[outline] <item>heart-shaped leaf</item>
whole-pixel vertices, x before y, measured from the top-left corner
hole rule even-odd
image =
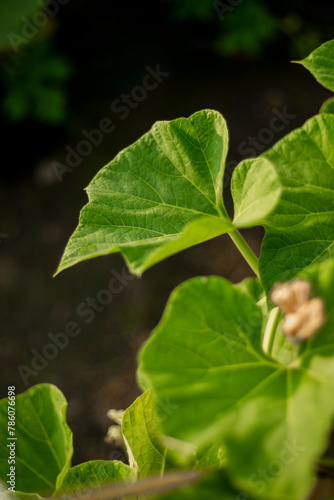
[[[193,279],[179,286],[172,294],[161,322],[142,350],[138,375],[141,385],[146,388],[151,387],[156,399],[168,398],[176,408],[161,424],[163,432],[170,436],[196,444],[213,442],[223,438],[227,449],[227,469],[234,484],[240,489],[257,498],[299,500],[307,495],[312,485],[314,462],[324,450],[328,436],[328,430],[334,414],[333,392],[334,388],[334,319],[333,315],[334,261],[329,259],[315,268],[304,271],[304,278],[313,280],[315,293],[324,299],[328,319],[321,330],[308,342],[304,352],[287,367],[264,355],[261,345],[262,312],[250,297],[224,279],[214,277]]]
[[[236,204],[235,221],[233,225],[227,216],[222,197],[222,186],[228,143],[228,134],[224,118],[217,111],[203,110],[187,118],[182,118],[167,122],[157,122],[148,133],[123,151],[111,162],[98,173],[87,188],[89,202],[82,210],[78,227],[70,239],[59,267],[58,272],[83,260],[120,251],[126,260],[131,271],[138,275],[153,265],[169,256],[189,247],[240,227],[258,224],[276,205],[280,196],[280,186],[274,169],[266,159],[250,160],[240,165],[233,176],[232,189]]]

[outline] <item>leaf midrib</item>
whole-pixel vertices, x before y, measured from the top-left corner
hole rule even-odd
[[[130,211],[134,211],[137,213],[141,211],[156,209],[158,207],[165,207],[178,210],[184,211],[188,211],[192,213],[196,213],[200,215],[211,217],[215,217],[222,218],[218,211],[218,207],[215,207],[217,211],[217,216],[207,212],[203,212],[197,209],[185,207],[185,206],[172,205],[168,203],[160,203],[156,201],[143,198],[139,196],[120,192],[114,191],[110,192],[98,190],[94,190],[93,194],[102,194],[106,196],[110,196],[112,194],[118,194],[122,195],[127,198],[129,197],[133,197],[140,200],[146,201],[150,203],[153,203],[157,206],[153,207],[144,208],[139,210],[135,208],[130,208],[116,207],[113,205],[109,205],[100,201],[96,199],[91,199],[90,202],[110,208],[114,210],[117,209],[121,210],[124,212]]]
[[[209,202],[217,211],[217,207],[216,205],[206,194],[202,192],[196,184],[193,183],[189,177],[179,170],[172,160],[167,155],[165,151],[163,151],[158,143],[156,138],[154,134],[151,135],[156,143],[157,147],[160,151],[162,155],[166,157],[168,160],[181,175],[186,179],[187,179],[190,184],[209,201]],[[179,157],[182,161],[183,164],[184,162],[179,150],[176,146],[176,144],[173,140],[173,142],[175,146],[175,150]],[[216,193],[215,187],[213,183],[214,193]],[[209,170],[210,170],[208,165],[206,161],[206,164]],[[171,138],[169,131],[168,129],[168,133]],[[201,151],[203,152],[202,148]],[[212,179],[212,174],[211,177]]]

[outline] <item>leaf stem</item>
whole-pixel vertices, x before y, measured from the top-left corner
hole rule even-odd
[[[275,337],[277,326],[280,320],[280,309],[276,306],[270,313],[268,321],[266,327],[263,339],[263,350],[266,355],[271,355],[273,345]]]
[[[259,277],[258,259],[254,253],[248,245],[237,229],[235,229],[228,233],[235,244],[255,274]]]

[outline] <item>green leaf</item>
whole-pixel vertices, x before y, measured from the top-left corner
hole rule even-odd
[[[282,196],[277,206],[267,218],[266,223],[266,234],[262,245],[259,266],[262,283],[267,292],[276,281],[286,281],[293,278],[303,269],[311,265],[334,255],[334,150],[332,146],[332,139],[334,135],[334,116],[329,114],[322,114],[314,117],[309,120],[300,128],[289,134],[268,151],[265,155],[275,167],[283,187]]]
[[[208,446],[203,446],[198,449],[190,459],[186,455],[182,456],[179,450],[176,457],[173,450],[169,449],[163,441],[161,433],[158,427],[159,422],[163,421],[169,413],[173,411],[175,407],[167,400],[159,402],[154,406],[151,390],[145,392],[135,400],[135,402],[125,411],[122,422],[122,430],[124,439],[126,443],[130,459],[130,463],[135,462],[133,466],[137,468],[138,472],[138,477],[141,478],[154,474],[162,474],[169,469],[174,469],[180,466],[194,467],[198,468],[215,467],[221,467],[225,462],[225,453],[221,442]]]
[[[156,401],[168,398],[175,408],[161,424],[162,431],[170,436],[196,444],[214,442],[223,438],[228,457],[227,470],[234,485],[252,496],[272,500],[298,500],[305,497],[312,486],[314,463],[325,449],[330,426],[334,413],[333,391],[334,387],[334,322],[333,313],[334,263],[332,259],[307,272],[320,273],[315,288],[317,295],[324,298],[328,316],[326,325],[306,344],[312,346],[287,367],[271,359],[262,352],[261,344],[262,312],[250,297],[224,279],[214,277],[193,279],[179,286],[172,294],[161,322],[141,352],[138,379],[145,388],[151,387]],[[328,337],[327,346],[321,346]]]
[[[325,113],[334,114],[334,97],[332,97],[323,102],[319,112],[321,113]]]
[[[33,387],[16,397],[15,411],[16,415],[15,447],[16,459],[15,457],[16,488],[17,492],[42,494],[49,495],[54,491],[58,479],[62,477],[69,466],[73,450],[72,445],[72,434],[66,423],[66,412],[67,404],[63,395],[55,386],[47,384],[41,384]],[[8,420],[7,416],[9,404],[7,398],[0,401],[0,424],[1,434],[4,438],[0,444],[0,479],[6,483],[9,470],[8,458],[9,454],[8,442],[4,439],[8,434],[7,426]]]
[[[165,418],[167,435],[172,428],[171,436],[198,444],[205,442],[216,435],[217,420],[220,416],[216,406],[220,399],[218,395],[222,393],[222,379],[233,363],[233,381],[236,376],[242,376],[244,365],[261,370],[263,377],[275,370],[275,366],[269,359],[264,361],[258,353],[261,349],[260,338],[262,316],[260,308],[255,305],[250,297],[233,286],[227,281],[220,278],[212,277],[192,279],[182,284],[172,293],[161,321],[141,353],[138,375],[142,387],[147,388],[152,387],[155,396],[162,400],[168,398],[175,409]],[[191,407],[187,409],[183,403],[184,398],[191,400]],[[250,343],[250,336],[256,345],[256,350]],[[243,387],[246,392],[251,379]],[[233,362],[235,357],[241,357],[238,363]],[[251,317],[252,325],[247,321]],[[193,395],[190,388],[196,391]],[[200,403],[203,397],[205,402]]]
[[[167,122],[157,122],[152,129],[136,142],[118,154],[115,159],[100,171],[87,188],[89,202],[82,210],[79,225],[69,242],[59,267],[59,271],[85,259],[120,251],[125,257],[132,272],[139,275],[153,264],[180,250],[225,232],[233,227],[229,221],[222,200],[222,183],[228,144],[228,134],[225,121],[219,113],[210,110],[197,112],[189,118],[182,118]]]
[[[281,195],[281,184],[279,180],[274,167],[266,158],[259,158],[242,161],[234,171],[232,176],[231,187],[234,203],[234,218],[233,222],[236,227],[247,227],[259,224],[261,220],[268,216],[278,203]]]
[[[132,482],[136,480],[136,471],[135,471],[127,465],[119,461],[112,461],[94,460],[79,465],[69,469],[62,481],[56,493],[59,496],[72,496],[84,491],[85,493],[113,484],[128,482]]]
[[[133,457],[138,468],[138,476],[139,478],[154,474],[162,474],[166,466],[167,447],[162,444],[160,433],[157,428],[156,422],[159,418],[159,409],[153,408],[151,391],[147,391],[135,400],[135,401],[124,413],[122,421],[122,432],[126,442],[130,457]]]
[[[252,298],[253,298],[256,303],[262,301],[264,302],[266,299],[265,293],[259,279],[255,278],[246,278],[234,286],[238,288],[238,289],[242,291],[248,295]]]
[[[220,441],[217,442],[208,446],[209,445],[202,446],[197,449],[196,455],[192,465],[196,468],[210,468],[219,469],[223,467],[226,463],[226,453],[225,448]]]
[[[187,118],[182,118],[167,122],[157,122],[152,129],[135,143],[124,150],[110,163],[99,172],[87,188],[89,202],[82,210],[79,223],[66,248],[57,272],[86,259],[121,251],[132,273],[139,275],[145,270],[169,256],[189,247],[240,227],[258,224],[274,207],[280,195],[280,186],[274,169],[266,159],[245,161],[233,176],[233,192],[236,202],[236,213],[234,226],[229,219],[222,200],[222,186],[228,143],[228,135],[225,120],[217,111],[203,110]],[[260,182],[260,175],[267,177],[264,182]]]
[[[306,58],[301,61],[293,61],[302,65],[309,70],[319,83],[330,90],[334,92],[334,39],[323,44],[315,50]]]

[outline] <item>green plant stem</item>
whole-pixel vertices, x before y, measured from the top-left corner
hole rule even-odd
[[[228,233],[235,244],[249,265],[257,276],[259,277],[258,259],[246,242],[239,232],[236,229]]]
[[[263,339],[263,350],[266,354],[271,355],[273,345],[275,337],[276,330],[280,319],[280,309],[276,306],[270,313],[268,321],[266,327]]]

